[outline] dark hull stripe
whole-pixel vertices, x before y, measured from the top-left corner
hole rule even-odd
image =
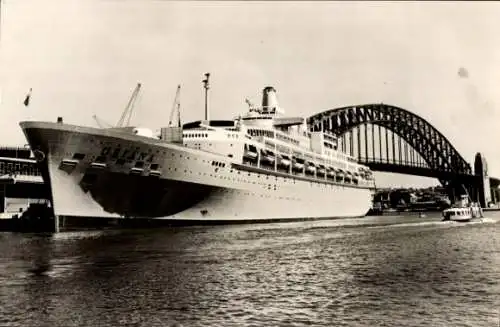
[[[137,219],[115,218],[87,217],[65,216],[59,216],[59,231],[87,230],[100,229],[126,229],[131,228],[135,229],[140,228],[178,227],[195,226],[209,226],[232,225],[262,224],[269,223],[313,221],[336,220],[343,219],[358,219],[365,216],[345,218],[347,217],[322,217],[300,218],[274,218],[256,219],[234,220],[185,220],[163,219],[149,219],[145,218]]]

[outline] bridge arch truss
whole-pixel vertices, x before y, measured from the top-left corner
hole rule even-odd
[[[312,116],[306,120],[311,131],[325,131],[335,134],[343,141],[340,146],[343,146],[345,151],[358,158],[359,162],[372,166],[385,166],[385,171],[391,171],[438,178],[444,184],[456,177],[472,176],[472,167],[459,153],[444,135],[423,118],[399,107],[383,104],[367,104],[344,107],[325,111]],[[346,148],[346,138],[349,142]],[[392,152],[392,159],[388,154]],[[382,156],[385,151],[386,157]],[[409,149],[405,148],[409,145]]]

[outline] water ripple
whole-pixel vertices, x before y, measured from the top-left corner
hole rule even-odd
[[[120,231],[64,233],[55,236],[2,234],[0,240],[0,326],[7,326],[316,326],[495,326],[500,318],[500,231],[499,216],[494,216],[480,224],[457,224],[440,222],[438,216],[424,219],[413,217],[374,217],[332,221],[202,228],[177,228],[149,231]]]

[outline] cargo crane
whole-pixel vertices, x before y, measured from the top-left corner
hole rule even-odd
[[[106,122],[101,119],[96,115],[95,114],[92,116],[95,121],[96,121],[97,125],[101,128],[111,128],[114,127],[110,124]]]
[[[178,84],[174,100],[170,114],[169,123],[169,125],[167,126],[172,127],[173,125],[173,120],[175,112],[177,112],[177,122],[178,126],[176,127],[181,127],[180,108],[180,90],[181,86],[179,85]]]
[[[138,83],[132,94],[122,115],[116,126],[117,128],[121,127],[129,126],[131,117],[135,103],[137,99],[139,92],[141,88],[141,83]],[[126,125],[124,126],[125,120],[127,120]]]

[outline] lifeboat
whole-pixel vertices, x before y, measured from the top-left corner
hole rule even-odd
[[[295,170],[299,170],[302,171],[304,167],[303,159],[298,158],[294,158],[293,167]]]
[[[261,150],[261,162],[273,165],[275,161],[275,157],[273,152],[269,150]]]
[[[352,181],[354,184],[358,184],[359,176],[360,175],[356,172],[355,171],[352,178]]]
[[[287,168],[290,166],[290,158],[288,156],[281,154],[280,156],[279,165],[284,167]]]
[[[315,163],[308,163],[306,170],[309,173],[314,174],[316,170],[316,168],[314,164]]]
[[[352,172],[349,171],[345,171],[344,180],[346,182],[351,182],[352,178]]]
[[[317,170],[317,174],[323,176],[324,176],[326,171],[325,172],[325,167],[323,165],[319,165],[318,169]]]
[[[369,172],[363,168],[360,168],[358,172],[358,174],[359,178],[363,179],[367,179],[366,178]]]
[[[336,171],[336,181],[342,181],[342,179],[345,179],[345,173],[343,169],[337,168]]]
[[[246,158],[251,160],[255,160],[256,159],[258,155],[257,154],[256,148],[253,146],[245,145],[244,155],[242,155]]]

